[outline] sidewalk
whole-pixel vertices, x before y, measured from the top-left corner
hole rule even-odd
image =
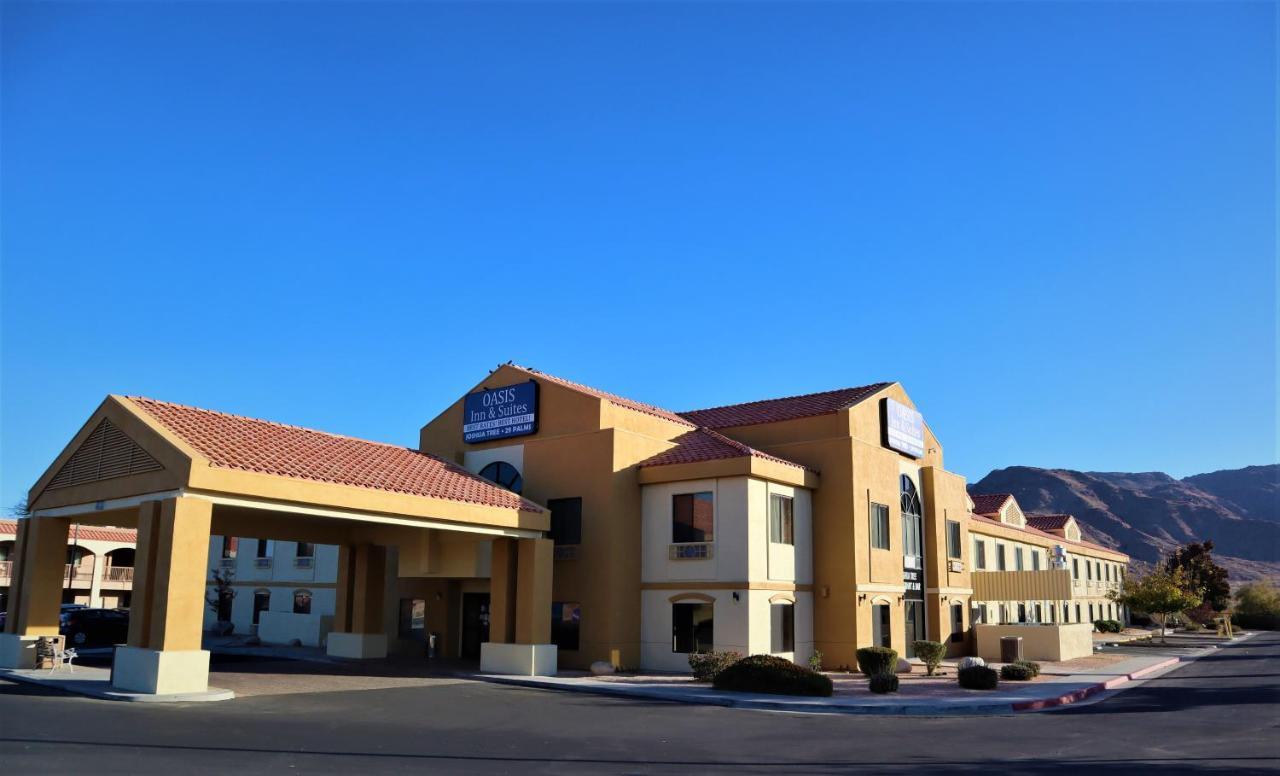
[[[674,677],[654,678],[639,677],[633,682],[623,675],[604,679],[592,677],[522,677],[499,675],[477,675],[480,679],[501,684],[612,696],[748,709],[805,713],[944,716],[949,715],[996,715],[1042,710],[1079,702],[1101,693],[1173,670],[1181,662],[1193,660],[1216,651],[1214,646],[1176,654],[1137,654],[1102,667],[1060,673],[1053,665],[1046,666],[1040,681],[1028,682],[1002,681],[996,691],[965,690],[953,685],[945,694],[931,694],[926,697],[900,697],[897,693],[882,695],[836,695],[826,698],[728,692],[711,689],[708,685]],[[831,678],[843,683],[848,675],[835,675]],[[866,681],[854,676],[847,681]],[[1230,643],[1236,643],[1248,636],[1241,636]]]
[[[117,689],[110,685],[110,669],[91,666],[75,666],[74,671],[65,667],[52,671],[45,669],[0,669],[0,679],[42,686],[59,691],[107,700],[157,703],[200,702],[227,700],[235,697],[233,691],[211,687],[203,693],[186,693],[161,695],[131,692]]]

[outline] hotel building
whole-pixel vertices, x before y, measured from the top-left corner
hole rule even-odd
[[[503,364],[421,428],[416,450],[135,397],[109,397],[29,494],[34,513],[17,556],[32,563],[12,601],[0,662],[19,660],[22,643],[47,629],[48,576],[36,567],[71,518],[140,526],[139,567],[150,592],[134,606],[129,644],[117,653],[117,681],[159,692],[183,684],[173,666],[208,666],[200,647],[206,569],[231,553],[228,537],[251,536],[275,542],[268,562],[296,564],[298,546],[333,545],[332,621],[316,623],[318,640],[337,656],[368,657],[420,650],[427,633],[435,634],[441,655],[480,659],[482,671],[548,673],[604,660],[629,669],[687,670],[687,653],[709,649],[778,654],[803,663],[818,651],[826,667],[853,666],[856,648],[881,643],[909,656],[915,639],[943,640],[953,655],[973,653],[983,627],[1067,628],[1105,610],[1105,585],[1119,579],[1127,556],[1084,541],[1073,518],[1023,515],[1011,496],[970,498],[962,477],[946,470],[941,445],[902,385],[893,382],[677,413],[512,364]],[[114,441],[106,477],[81,442],[104,427]],[[325,617],[318,557],[305,581],[311,615]],[[237,540],[232,561],[242,582],[264,556]],[[238,595],[232,606],[284,612],[273,589],[265,606]],[[197,556],[197,574],[179,570]]]

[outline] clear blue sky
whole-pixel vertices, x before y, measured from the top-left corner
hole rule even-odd
[[[1276,461],[1276,5],[1271,3],[929,3],[707,4],[5,3],[3,14],[2,506],[15,503],[108,392],[140,394],[412,446],[418,428],[500,362],[509,359],[676,410],[900,379],[945,445],[948,466],[973,480],[1008,464],[1185,474]]]

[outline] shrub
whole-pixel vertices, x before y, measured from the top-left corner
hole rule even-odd
[[[1033,678],[1033,672],[1028,666],[1015,663],[1003,665],[999,673],[1000,679],[1022,681],[1026,681]]]
[[[732,651],[714,651],[705,653],[691,653],[688,657],[688,662],[692,670],[695,681],[712,682],[719,673],[743,657],[739,653]]]
[[[1123,626],[1117,620],[1102,619],[1094,621],[1093,625],[1097,631],[1104,633],[1110,632],[1115,633],[1119,633],[1123,630]]]
[[[869,682],[869,688],[871,692],[879,694],[897,692],[899,688],[899,679],[897,675],[892,673],[879,673],[870,675]]]
[[[823,656],[820,650],[815,649],[808,661],[809,667],[815,671],[821,671],[822,667]]]
[[[824,675],[776,656],[766,655],[755,655],[740,659],[722,670],[713,681],[714,689],[744,692],[754,692],[774,694],[817,696],[826,697],[833,693],[833,682]]]
[[[895,649],[884,647],[869,647],[856,650],[856,654],[859,670],[868,676],[880,673],[894,673],[897,667],[898,655]]]
[[[1041,672],[1041,667],[1039,663],[1028,660],[1019,660],[1014,662],[1014,665],[1018,665],[1026,667],[1031,673],[1033,677],[1039,676]]]
[[[995,670],[985,666],[976,666],[962,669],[957,673],[960,686],[967,689],[986,690],[996,689],[1000,677]]]
[[[1235,601],[1233,622],[1243,628],[1266,630],[1280,629],[1280,589],[1268,582],[1254,582],[1242,585],[1235,592]]]
[[[916,654],[925,664],[928,676],[933,676],[941,662],[946,650],[945,645],[937,641],[919,640],[912,643]]]

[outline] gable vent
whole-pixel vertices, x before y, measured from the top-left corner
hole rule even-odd
[[[68,487],[113,478],[161,470],[163,466],[153,457],[107,419],[103,420],[71,457],[49,484],[48,489]]]

